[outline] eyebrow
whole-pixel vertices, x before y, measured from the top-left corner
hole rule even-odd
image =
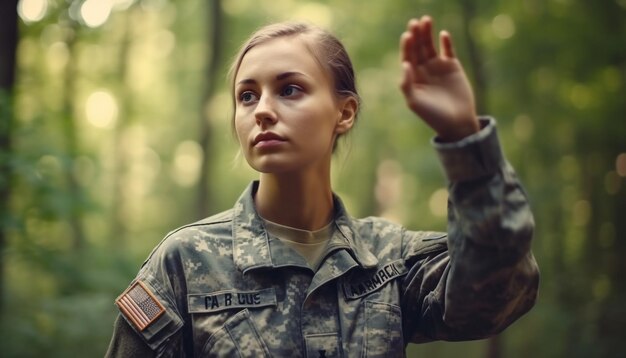
[[[275,78],[278,82],[279,81],[292,77],[297,76],[306,76],[304,73],[293,71],[289,72],[286,72],[278,74]],[[257,81],[253,79],[243,79],[237,83],[238,85],[245,84],[252,84],[257,83]]]

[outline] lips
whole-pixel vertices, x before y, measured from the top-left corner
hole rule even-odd
[[[276,141],[281,141],[279,142],[286,141],[286,139],[285,138],[275,133],[271,132],[262,132],[255,137],[253,142],[253,146],[255,146],[260,143],[265,142]]]

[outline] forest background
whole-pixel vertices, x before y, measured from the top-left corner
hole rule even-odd
[[[230,130],[231,101],[226,82],[227,66],[240,43],[258,26],[279,20],[306,20],[332,30],[343,40],[353,59],[364,104],[360,121],[335,159],[332,182],[354,216],[381,215],[415,229],[446,230],[446,194],[444,178],[430,140],[433,133],[407,110],[399,91],[398,39],[409,17],[432,14],[437,29],[448,28],[454,36],[457,52],[474,85],[480,112],[496,116],[502,145],[528,191],[537,225],[533,249],[543,273],[537,306],[502,334],[487,341],[409,345],[410,357],[623,357],[626,320],[626,149],[626,0],[476,0],[351,1],[237,0],[3,0],[0,6],[0,351],[4,357],[103,356],[108,343],[116,313],[113,301],[135,275],[144,259],[168,230],[228,208],[255,175],[237,155],[237,145]]]

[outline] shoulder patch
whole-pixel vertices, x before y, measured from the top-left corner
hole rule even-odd
[[[140,331],[142,331],[161,316],[165,311],[164,307],[146,285],[139,281],[137,281],[116,299],[115,303],[127,319],[133,323]]]

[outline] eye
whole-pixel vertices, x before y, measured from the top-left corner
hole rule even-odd
[[[296,95],[302,92],[302,89],[299,87],[295,85],[287,85],[282,89],[281,96],[287,97],[291,97]]]
[[[256,100],[257,100],[257,96],[251,91],[243,91],[239,96],[239,98],[240,102],[244,103],[244,104],[252,102]]]

